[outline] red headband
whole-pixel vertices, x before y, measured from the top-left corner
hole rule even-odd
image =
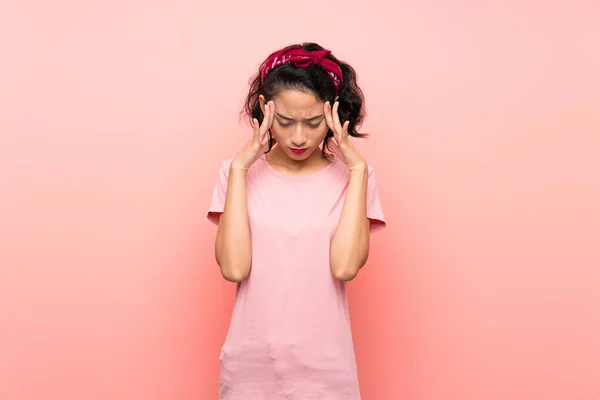
[[[261,83],[263,83],[267,74],[274,68],[282,64],[291,63],[297,67],[305,68],[313,64],[319,64],[325,69],[335,85],[336,91],[338,94],[343,82],[343,76],[340,67],[333,61],[324,57],[331,52],[324,49],[317,51],[308,52],[298,46],[289,48],[278,51],[268,58],[261,73]]]

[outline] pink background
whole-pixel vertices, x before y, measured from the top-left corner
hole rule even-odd
[[[50,1],[3,0],[0,9],[0,399],[123,400],[216,399],[219,349],[226,333],[235,287],[221,278],[213,257],[214,227],[204,218],[221,159],[234,155],[250,133],[238,117],[250,75],[269,52],[296,41],[317,41],[356,66],[367,99],[370,140],[357,142],[366,158],[377,168],[379,188],[390,228],[374,237],[370,262],[349,289],[357,356],[364,400],[598,400],[600,391],[600,3],[591,1],[302,1],[216,2],[182,1]]]

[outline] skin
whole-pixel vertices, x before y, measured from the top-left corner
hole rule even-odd
[[[232,161],[229,173],[227,194],[223,213],[220,218],[215,245],[216,259],[224,278],[233,282],[240,282],[248,277],[251,267],[251,245],[247,211],[246,180],[248,168],[268,150],[268,129],[277,143],[267,155],[267,160],[273,168],[291,175],[309,175],[325,167],[329,163],[321,156],[321,146],[329,128],[335,133],[329,145],[334,154],[349,170],[349,179],[346,196],[339,222],[331,242],[330,261],[332,275],[338,279],[348,281],[354,278],[367,261],[369,250],[369,221],[366,215],[368,165],[351,141],[348,134],[348,120],[343,123],[339,120],[337,100],[332,107],[328,102],[322,103],[310,92],[287,90],[268,102],[260,95],[260,104],[265,116],[261,125],[253,120],[253,136]],[[303,154],[296,154],[291,149],[307,149]]]

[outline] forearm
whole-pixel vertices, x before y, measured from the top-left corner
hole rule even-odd
[[[239,282],[245,279],[249,274],[251,265],[251,248],[249,222],[248,222],[247,199],[246,172],[232,164],[228,178],[228,188],[223,212],[220,218],[215,244],[215,256],[224,278],[229,281]]]
[[[340,219],[331,243],[330,256],[330,263],[333,275],[338,279],[347,281],[353,279],[367,261],[369,250],[369,221],[367,217],[367,204],[368,166],[352,169]]]

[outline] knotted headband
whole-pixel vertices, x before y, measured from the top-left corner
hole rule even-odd
[[[326,71],[331,78],[338,94],[343,82],[343,76],[340,67],[334,61],[323,57],[331,53],[329,50],[322,49],[322,50],[308,52],[298,46],[280,50],[270,56],[267,60],[261,74],[261,83],[263,83],[267,74],[276,67],[283,64],[290,63],[297,67],[305,68],[313,64],[321,65]]]

